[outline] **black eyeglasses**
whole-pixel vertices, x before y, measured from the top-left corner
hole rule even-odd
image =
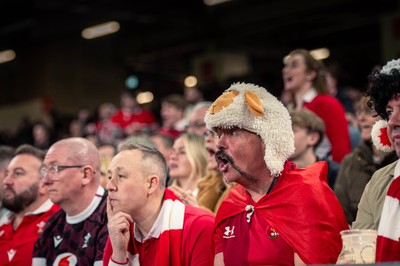
[[[68,166],[58,165],[51,165],[48,167],[42,166],[39,171],[41,178],[42,178],[48,173],[52,175],[51,179],[53,180],[57,179],[55,178],[55,174],[57,174],[61,171],[65,169],[72,168],[81,168],[84,166],[82,165],[72,165]]]

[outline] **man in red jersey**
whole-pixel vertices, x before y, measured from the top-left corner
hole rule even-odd
[[[153,132],[157,127],[156,119],[151,111],[146,109],[139,105],[136,99],[133,91],[128,90],[121,93],[120,100],[120,109],[115,112],[111,118],[111,122],[119,127],[124,133],[124,137],[132,135],[139,135],[143,133],[147,134]]]
[[[218,150],[216,157],[220,171],[228,183],[239,183],[231,191],[219,208],[216,218],[214,235],[215,239],[215,265],[294,265],[335,263],[342,246],[341,242],[340,231],[348,228],[344,214],[338,201],[326,182],[327,166],[325,162],[315,163],[304,169],[295,170],[295,165],[286,159],[294,152],[294,138],[289,114],[284,105],[263,88],[252,84],[238,83],[233,85],[227,90],[212,104],[205,117],[206,127],[213,130],[219,135]]]
[[[42,184],[39,172],[45,153],[42,151],[29,145],[22,145],[16,151],[14,156],[5,170],[3,206],[10,211],[2,219],[0,227],[0,265],[31,265],[33,248],[35,242],[42,231],[49,217],[60,208],[49,200],[46,188]]]
[[[185,206],[173,192],[166,188],[167,167],[164,157],[158,150],[141,145],[125,144],[121,148],[119,153],[113,159],[108,170],[109,182],[106,187],[109,193],[108,204],[108,221],[109,238],[104,252],[103,265],[201,265],[207,266],[213,264],[212,236],[214,217],[210,212],[191,206]]]

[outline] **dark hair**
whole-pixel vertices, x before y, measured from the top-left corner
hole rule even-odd
[[[44,151],[34,147],[34,146],[27,144],[23,144],[18,147],[15,152],[15,156],[23,154],[28,154],[33,156],[37,158],[41,161],[43,161],[45,156],[45,152]]]
[[[368,103],[368,107],[375,111],[380,116],[384,119],[388,121],[388,115],[386,111],[386,107],[390,99],[391,99],[395,96],[400,96],[400,73],[398,69],[391,69],[389,74],[380,73],[378,70],[374,70],[368,77],[369,83],[370,81],[370,86],[367,90],[365,95],[371,97]]]

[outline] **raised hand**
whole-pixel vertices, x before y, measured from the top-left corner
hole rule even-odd
[[[122,262],[126,261],[127,257],[127,249],[129,241],[131,236],[130,231],[131,225],[133,225],[133,221],[132,217],[128,214],[121,211],[114,213],[111,203],[109,198],[107,198],[107,207],[108,225],[109,236],[113,249],[112,259],[115,261]]]

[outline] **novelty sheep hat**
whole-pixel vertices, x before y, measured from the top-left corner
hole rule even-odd
[[[272,175],[276,175],[280,174],[288,157],[294,152],[294,137],[290,115],[288,111],[282,103],[265,89],[253,84],[239,83],[235,83],[220,96],[215,101],[208,110],[205,116],[206,125],[208,129],[219,128],[223,128],[227,129],[235,127],[245,129],[260,136],[265,145],[265,151],[264,160]]]
[[[377,149],[385,152],[389,152],[394,150],[394,148],[387,134],[387,125],[388,127],[387,121],[382,119],[383,120],[378,120],[374,125],[371,131],[371,138],[374,145]],[[388,75],[392,75],[392,70],[397,69],[395,70],[400,71],[400,59],[396,59],[398,60],[393,60],[389,61],[386,65],[381,68],[380,74]]]

